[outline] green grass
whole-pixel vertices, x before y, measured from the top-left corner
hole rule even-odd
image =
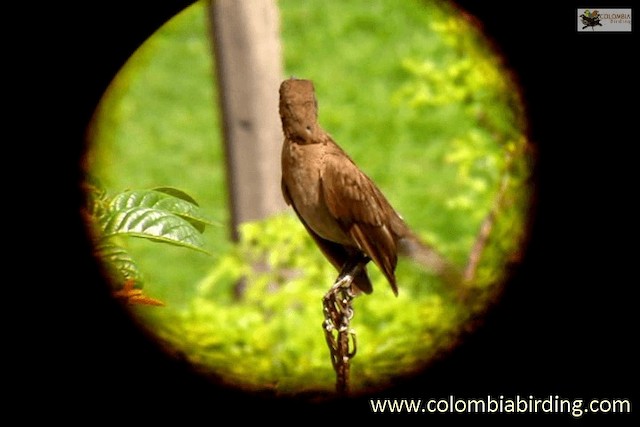
[[[354,324],[359,341],[358,356],[353,360],[352,379],[355,390],[368,390],[421,368],[436,354],[454,344],[458,332],[474,310],[479,312],[499,289],[504,265],[518,252],[526,217],[528,164],[525,157],[524,117],[517,90],[498,57],[473,26],[444,2],[374,0],[306,2],[279,0],[285,73],[315,81],[321,124],[380,187],[413,228],[459,265],[464,265],[479,226],[491,206],[503,175],[511,177],[506,199],[474,285],[480,292],[474,308],[458,306],[437,279],[402,260],[398,267],[399,297],[395,298],[375,266],[369,267],[376,292],[356,300]],[[145,293],[168,303],[164,308],[134,307],[134,312],[152,332],[204,372],[250,389],[289,393],[332,390],[334,377],[321,328],[322,314],[320,301],[336,275],[291,214],[244,226],[240,246],[231,245],[225,227],[208,228],[204,236],[212,257],[179,248],[130,240],[130,250],[146,276]],[[204,5],[199,2],[174,18],[144,44],[117,76],[96,113],[86,167],[112,192],[169,185],[193,195],[207,215],[224,224],[229,220],[212,60]],[[268,273],[255,272],[250,267],[258,263],[270,266]],[[238,282],[244,278],[245,287],[239,293]]]

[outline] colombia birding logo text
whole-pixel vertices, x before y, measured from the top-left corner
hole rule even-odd
[[[632,13],[630,8],[626,9],[579,8],[577,11],[577,32],[632,32]]]

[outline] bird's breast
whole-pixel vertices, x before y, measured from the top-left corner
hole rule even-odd
[[[343,230],[339,222],[331,213],[327,207],[322,189],[321,178],[324,151],[322,144],[315,144],[301,145],[293,143],[285,144],[282,159],[282,171],[283,179],[297,213],[310,228],[322,238],[338,243],[353,246],[353,241]]]

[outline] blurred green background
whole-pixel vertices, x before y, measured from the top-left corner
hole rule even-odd
[[[530,190],[525,118],[516,83],[472,19],[446,2],[374,0],[306,2],[279,0],[285,74],[315,81],[321,124],[385,193],[392,204],[420,235],[460,266],[464,266],[479,227],[494,202],[501,180],[508,177],[507,192],[473,286],[475,297],[470,305],[460,306],[436,278],[401,259],[397,272],[400,294],[396,299],[375,265],[369,268],[375,292],[356,300],[353,324],[358,337],[358,353],[352,363],[352,386],[357,392],[373,389],[423,368],[437,353],[450,348],[501,289],[506,265],[517,259],[524,235]],[[132,306],[133,315],[173,353],[190,361],[205,375],[248,389],[282,394],[332,392],[335,379],[321,327],[322,315],[321,300],[337,273],[322,257],[293,215],[287,214],[243,226],[238,246],[229,241],[226,227],[209,227],[204,235],[210,256],[185,249],[131,239],[126,242],[145,276],[145,293],[166,303],[166,308]],[[131,57],[105,94],[92,123],[85,167],[111,192],[167,186],[179,188],[194,197],[208,216],[224,224],[229,220],[216,92],[205,2],[197,2],[164,25]],[[269,265],[268,273],[252,271],[255,264]]]

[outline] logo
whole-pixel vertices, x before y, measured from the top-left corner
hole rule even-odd
[[[607,9],[599,8],[583,9],[579,8],[577,11],[577,32],[632,32],[632,11],[630,8],[626,9]]]
[[[583,25],[582,30],[583,30],[589,27],[593,27],[598,26],[603,26],[600,22],[599,11],[597,10],[591,11],[587,9],[580,16],[581,21]]]

